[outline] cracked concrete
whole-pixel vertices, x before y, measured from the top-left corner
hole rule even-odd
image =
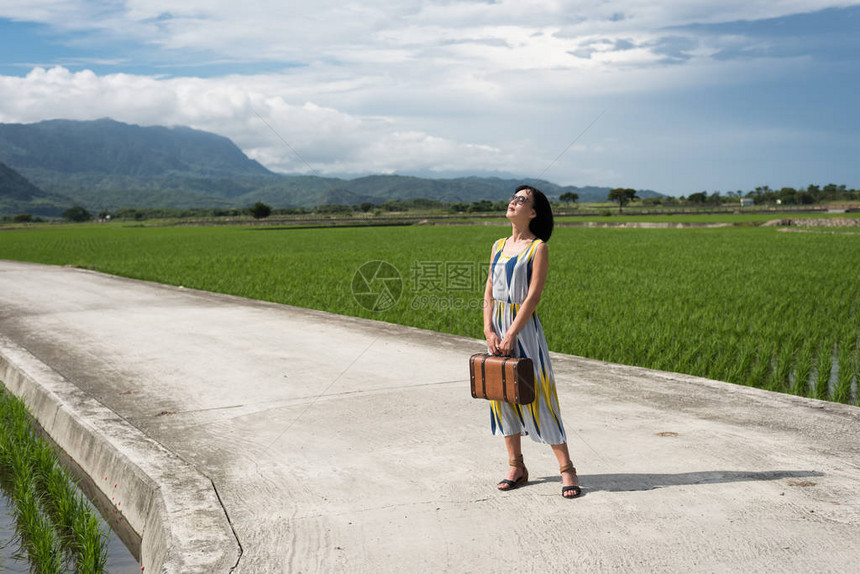
[[[145,569],[169,572],[519,572],[622,571],[697,572],[853,571],[860,555],[860,409],[685,376],[553,354],[563,416],[585,494],[574,502],[562,499],[557,465],[548,447],[524,441],[525,460],[532,478],[527,486],[506,494],[494,489],[507,467],[501,439],[489,435],[488,404],[470,398],[467,375],[467,357],[484,349],[480,341],[365,320],[124,279],[73,269],[0,261],[0,352],[7,365],[0,374],[35,407],[45,404],[46,427],[100,475],[104,468],[125,473],[145,544],[151,540]],[[26,386],[18,379],[22,371],[32,379]]]

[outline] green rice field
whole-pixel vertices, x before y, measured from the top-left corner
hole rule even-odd
[[[30,571],[44,573],[61,573],[71,571],[97,574],[105,571],[107,559],[107,537],[95,512],[77,488],[67,472],[60,466],[52,449],[36,432],[26,408],[21,400],[6,393],[0,384],[0,488],[12,503],[18,542],[31,565]]]
[[[857,404],[858,359],[860,340],[860,234],[782,233],[775,228],[749,227],[706,229],[613,229],[557,227],[549,244],[550,274],[539,310],[551,350],[609,361],[684,373],[810,397]],[[0,231],[0,258],[83,267],[120,275],[482,338],[481,298],[492,241],[509,233],[506,226],[424,226],[305,229],[269,227],[129,227],[93,224]],[[396,289],[396,276],[368,283],[374,292],[389,286],[390,300],[353,296],[356,273],[365,262],[389,262],[401,279],[401,290]],[[374,264],[362,268],[364,275],[381,267]]]

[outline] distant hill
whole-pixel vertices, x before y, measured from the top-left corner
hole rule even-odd
[[[52,120],[29,124],[0,124],[0,160],[16,171],[42,193],[19,190],[14,193],[33,199],[15,199],[15,211],[25,210],[30,203],[34,207],[82,205],[97,211],[128,207],[242,207],[261,201],[276,207],[311,207],[323,204],[382,203],[389,200],[423,198],[449,202],[494,201],[508,197],[517,185],[528,183],[542,189],[552,200],[569,191],[579,194],[580,202],[605,201],[610,188],[562,186],[541,180],[470,177],[435,179],[395,175],[373,175],[351,179],[276,174],[249,158],[228,138],[186,127],[140,126],[104,119],[93,121]],[[10,214],[11,204],[0,202],[0,213]],[[654,191],[639,191],[640,197],[658,196]]]
[[[27,213],[50,216],[59,214],[70,199],[56,194],[46,193],[34,185],[18,172],[0,161],[0,213],[14,214],[21,213]]]
[[[19,173],[0,161],[0,197],[7,199],[21,201],[29,201],[42,196],[43,192],[35,186]]]
[[[92,121],[53,120],[30,124],[0,124],[0,160],[21,171],[38,170],[67,174],[96,174],[144,177],[178,175],[214,178],[273,175],[257,162],[250,159],[229,139],[218,135],[185,127],[141,126],[127,124],[108,119]]]
[[[561,194],[568,192],[578,193],[580,202],[606,202],[610,187],[592,187],[561,186],[545,180],[527,178],[509,179],[490,177],[468,177],[448,179],[431,179],[393,175],[373,175],[345,181],[339,184],[339,189],[353,194],[357,197],[371,198],[378,201],[393,198],[403,199],[428,198],[451,203],[506,199],[517,186],[524,184],[532,185],[545,193],[550,199],[557,200]],[[642,190],[636,193],[642,198],[660,196],[657,192]]]

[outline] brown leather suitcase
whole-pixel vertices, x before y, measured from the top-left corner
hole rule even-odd
[[[490,355],[485,353],[481,353],[470,356],[470,368],[471,390],[473,398],[479,398],[519,404],[531,404],[535,399],[535,385],[533,363],[532,359]]]

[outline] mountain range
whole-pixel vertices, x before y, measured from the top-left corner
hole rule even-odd
[[[560,186],[544,180],[479,177],[436,179],[394,175],[373,175],[351,179],[274,173],[248,157],[229,138],[187,127],[141,126],[102,119],[93,121],[51,120],[30,124],[0,124],[0,214],[29,213],[53,217],[72,205],[82,205],[94,211],[109,210],[121,207],[243,207],[261,201],[275,207],[311,207],[324,204],[383,203],[388,200],[423,198],[452,203],[505,199],[516,186],[525,183],[538,187],[554,200],[567,191],[577,193],[581,202],[605,201],[609,188]],[[653,191],[642,190],[639,197],[660,196]]]

